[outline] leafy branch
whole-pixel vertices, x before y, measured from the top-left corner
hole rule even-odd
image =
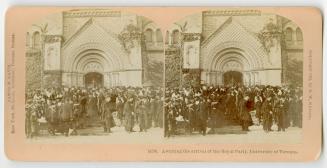
[[[48,23],[44,23],[46,24],[44,26],[40,25],[33,24],[32,26],[38,27],[40,30],[41,34],[45,34],[48,33]]]

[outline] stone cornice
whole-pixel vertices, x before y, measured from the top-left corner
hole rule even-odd
[[[201,40],[201,33],[182,33],[183,37],[183,41],[186,42],[194,41],[199,40]]]
[[[121,16],[121,12],[120,11],[116,11],[105,9],[84,9],[80,10],[74,10],[63,12],[63,17],[66,18],[84,17],[119,17]]]
[[[166,56],[167,55],[171,55],[178,54],[180,51],[180,49],[175,47],[169,47],[164,50]]]
[[[203,16],[242,16],[257,15],[257,16],[261,15],[261,11],[257,10],[212,10],[208,11],[204,11],[203,13]]]
[[[61,35],[45,35],[44,38],[44,42],[46,43],[50,43],[61,42],[63,38],[62,37]]]

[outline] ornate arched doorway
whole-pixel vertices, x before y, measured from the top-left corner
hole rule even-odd
[[[210,67],[208,72],[206,73],[206,77],[205,81],[212,85],[247,85],[245,86],[259,84],[260,82],[258,75],[258,70],[261,70],[262,65],[259,57],[251,52],[253,50],[247,49],[246,46],[241,48],[233,47],[222,46],[222,49],[219,49],[218,52],[212,52],[215,54],[207,61],[208,67]]]
[[[237,71],[228,71],[223,74],[223,81],[225,86],[230,85],[228,86],[233,85],[231,86],[238,85],[242,85],[243,83],[243,74],[241,72]]]
[[[87,88],[99,88],[103,87],[104,80],[103,79],[103,74],[102,74],[98,72],[89,72],[84,75],[84,86]]]

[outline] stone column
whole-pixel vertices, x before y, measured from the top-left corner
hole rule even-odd
[[[253,84],[251,85],[256,85],[256,83],[255,72],[252,72],[252,78]]]
[[[104,73],[103,74],[103,86],[108,88],[109,86],[109,74],[110,73],[106,72]]]
[[[78,83],[80,87],[85,87],[84,79],[84,75],[82,74],[78,74]]]
[[[119,73],[116,73],[116,76],[117,80],[116,78],[117,82],[117,86],[121,85],[120,78],[120,77]]]
[[[214,86],[217,86],[218,84],[218,76],[219,78],[217,70],[214,75],[215,75],[215,82]]]
[[[210,84],[210,76],[209,72],[206,72],[206,84]]]
[[[152,36],[152,41],[155,46],[157,46],[157,37],[156,30],[154,30]]]
[[[254,76],[255,75],[256,86],[257,85],[261,84],[260,83],[258,75],[258,72],[255,72]]]
[[[115,87],[116,85],[116,77],[114,76],[116,76],[114,71],[112,74],[112,86]]]
[[[218,74],[218,80],[217,84],[219,85],[223,85],[223,73],[221,72],[216,73]]]
[[[243,83],[246,87],[247,84],[246,73],[244,72],[242,72],[243,79]]]
[[[112,87],[112,79],[111,72],[108,72],[108,87]]]
[[[245,86],[249,86],[250,84],[249,79],[248,72],[243,72],[242,75],[243,73],[243,78],[244,84]]]

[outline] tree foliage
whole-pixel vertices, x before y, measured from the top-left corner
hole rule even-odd
[[[172,54],[166,55],[165,60],[165,79],[166,87],[177,87],[180,85],[181,75],[181,59],[179,53],[180,52],[177,52]]]
[[[286,72],[286,76],[288,80],[288,83],[292,85],[296,85],[301,86],[303,85],[303,61],[294,59],[292,59],[288,61],[287,71]]]

